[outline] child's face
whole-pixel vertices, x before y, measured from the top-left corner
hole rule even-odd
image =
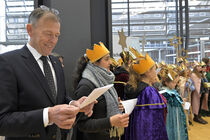
[[[175,89],[176,86],[179,80],[179,77],[176,77],[176,79],[172,81],[168,82],[165,83],[168,88],[171,89]]]

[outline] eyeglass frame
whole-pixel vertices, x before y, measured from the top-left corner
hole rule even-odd
[[[59,15],[59,11],[57,9],[46,7],[48,6],[42,5],[41,4],[40,8],[46,11],[49,11],[58,16]]]

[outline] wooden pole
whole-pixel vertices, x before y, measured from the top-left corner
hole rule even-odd
[[[192,109],[192,105],[190,105],[190,120],[193,126],[193,116]],[[191,104],[191,100],[190,89],[189,88],[190,84],[187,88],[187,91],[190,104]]]
[[[189,123],[189,119],[188,110],[184,110],[186,118],[187,130],[190,130]],[[185,80],[184,85],[185,83],[184,88],[185,89],[186,89],[187,76],[186,78],[185,76]],[[187,86],[187,94],[189,95],[188,88]],[[183,96],[185,96],[185,91],[184,89],[184,93]],[[189,96],[187,97],[189,98]],[[189,100],[190,100],[191,99],[189,99]]]

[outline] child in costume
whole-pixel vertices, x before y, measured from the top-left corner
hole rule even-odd
[[[144,56],[139,56],[139,57],[136,61],[136,63],[132,65],[133,70],[134,71],[130,72],[129,80],[128,85],[129,83],[128,89],[130,87],[133,92],[132,93],[132,98],[137,98],[137,103],[134,109],[130,115],[129,124],[130,125],[126,128],[125,139],[126,140],[168,140],[168,138],[164,121],[164,113],[163,109],[167,107],[166,106],[158,91],[153,87],[152,88],[152,83],[155,81],[157,76],[155,63],[147,53],[144,58]],[[124,90],[129,92],[129,89]]]
[[[183,105],[184,103],[180,95],[175,88],[179,79],[179,77],[177,73],[173,70],[169,68],[169,69],[166,70],[164,75],[162,78],[162,82],[165,87],[163,88],[167,91],[162,95],[167,99],[167,112],[168,110],[167,117],[166,126],[169,139],[170,140],[188,140],[188,135],[186,121],[185,112],[184,114]]]
[[[203,124],[207,124],[208,122],[203,119],[199,114],[200,105],[201,93],[201,81],[202,77],[201,73],[202,69],[201,65],[196,60],[194,63],[194,67],[193,71],[191,75],[191,78],[194,83],[195,87],[195,89],[192,93],[192,109],[194,116],[193,120],[196,122]]]

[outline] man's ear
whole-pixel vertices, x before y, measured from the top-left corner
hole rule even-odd
[[[27,24],[26,28],[28,33],[31,38],[32,36],[32,31],[33,29],[32,24]]]

